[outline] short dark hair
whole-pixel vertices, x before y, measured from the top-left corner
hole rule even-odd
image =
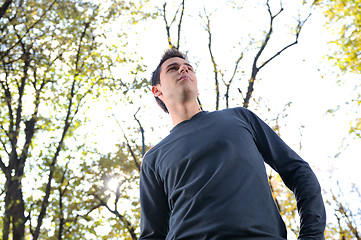
[[[183,59],[187,61],[187,56],[176,49],[174,48],[172,48],[165,51],[157,67],[153,73],[152,74],[151,83],[152,81],[152,86],[154,86],[158,84],[160,84],[160,73],[162,64],[166,61],[171,58],[178,57]],[[169,112],[163,101],[161,100],[157,97],[155,97],[156,100],[159,106],[167,113],[169,113]]]

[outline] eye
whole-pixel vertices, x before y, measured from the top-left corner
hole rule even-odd
[[[168,68],[167,71],[168,72],[173,71],[177,71],[178,70],[177,66],[172,66]]]

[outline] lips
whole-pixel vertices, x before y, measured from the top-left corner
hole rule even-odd
[[[190,81],[190,79],[187,75],[183,75],[176,81],[180,81],[185,79],[189,79]]]

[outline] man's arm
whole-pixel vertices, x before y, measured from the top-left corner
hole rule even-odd
[[[255,141],[266,163],[279,173],[286,186],[294,193],[297,201],[297,206],[300,217],[300,228],[299,239],[324,239],[324,232],[326,221],[326,217],[324,205],[321,193],[321,188],[317,179],[314,173],[307,162],[306,162],[299,156],[287,145],[283,141],[271,128],[254,114],[249,111],[249,118],[254,134]]]
[[[140,240],[151,239],[158,240],[165,239],[167,235],[168,230],[169,214],[169,209],[168,205],[167,198],[161,185],[153,169],[151,168],[143,161],[141,172],[140,181],[140,192],[141,214],[141,231]]]

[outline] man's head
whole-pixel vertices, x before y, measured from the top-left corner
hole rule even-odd
[[[175,49],[168,49],[163,55],[160,62],[155,70],[152,75],[151,82],[152,80],[152,91],[159,106],[167,113],[169,113],[167,108],[163,100],[165,99],[164,92],[167,91],[171,91],[176,90],[181,87],[181,82],[183,82],[178,80],[184,80],[183,77],[192,82],[196,85],[196,78],[192,66],[188,63],[186,55],[182,53]]]

